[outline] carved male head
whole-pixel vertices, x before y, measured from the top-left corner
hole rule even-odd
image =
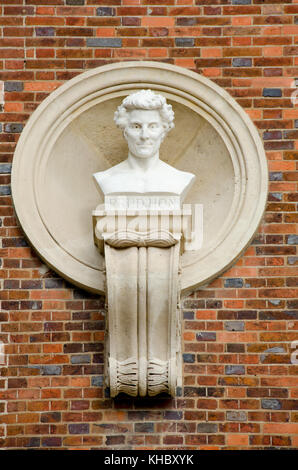
[[[165,136],[174,126],[174,113],[171,105],[167,104],[164,97],[149,90],[141,90],[126,97],[115,113],[114,119],[117,126],[123,130],[124,136],[128,143],[129,150],[131,155],[138,158],[149,158],[158,155],[160,145]]]

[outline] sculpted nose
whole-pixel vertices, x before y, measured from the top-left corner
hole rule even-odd
[[[141,132],[141,136],[143,139],[148,138],[148,134],[149,135],[147,126],[143,126]]]

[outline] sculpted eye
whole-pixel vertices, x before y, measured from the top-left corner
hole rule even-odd
[[[133,123],[129,126],[133,129],[140,129],[140,125],[137,123]]]

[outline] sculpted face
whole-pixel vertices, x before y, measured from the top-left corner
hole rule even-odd
[[[160,114],[157,110],[148,110],[136,109],[128,112],[128,123],[124,131],[124,136],[127,140],[130,153],[134,156],[138,158],[146,159],[154,156],[158,151],[165,134],[165,129]]]

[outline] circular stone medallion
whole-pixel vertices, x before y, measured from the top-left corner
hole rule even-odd
[[[267,194],[267,164],[261,140],[249,117],[230,95],[211,81],[186,69],[162,63],[145,61],[120,63],[103,66],[84,73],[67,82],[51,94],[33,113],[23,131],[15,152],[12,171],[12,193],[18,219],[29,241],[45,262],[69,281],[92,292],[104,293],[105,287],[104,260],[93,242],[92,210],[103,201],[93,182],[92,174],[106,169],[127,158],[127,144],[113,120],[115,110],[125,96],[140,89],[149,88],[164,95],[175,111],[175,127],[167,136],[161,148],[160,158],[178,169],[194,173],[196,180],[185,202],[203,205],[203,244],[201,250],[185,252],[182,256],[182,291],[186,292],[210,280],[228,268],[248,246],[260,222],[265,206]]]

